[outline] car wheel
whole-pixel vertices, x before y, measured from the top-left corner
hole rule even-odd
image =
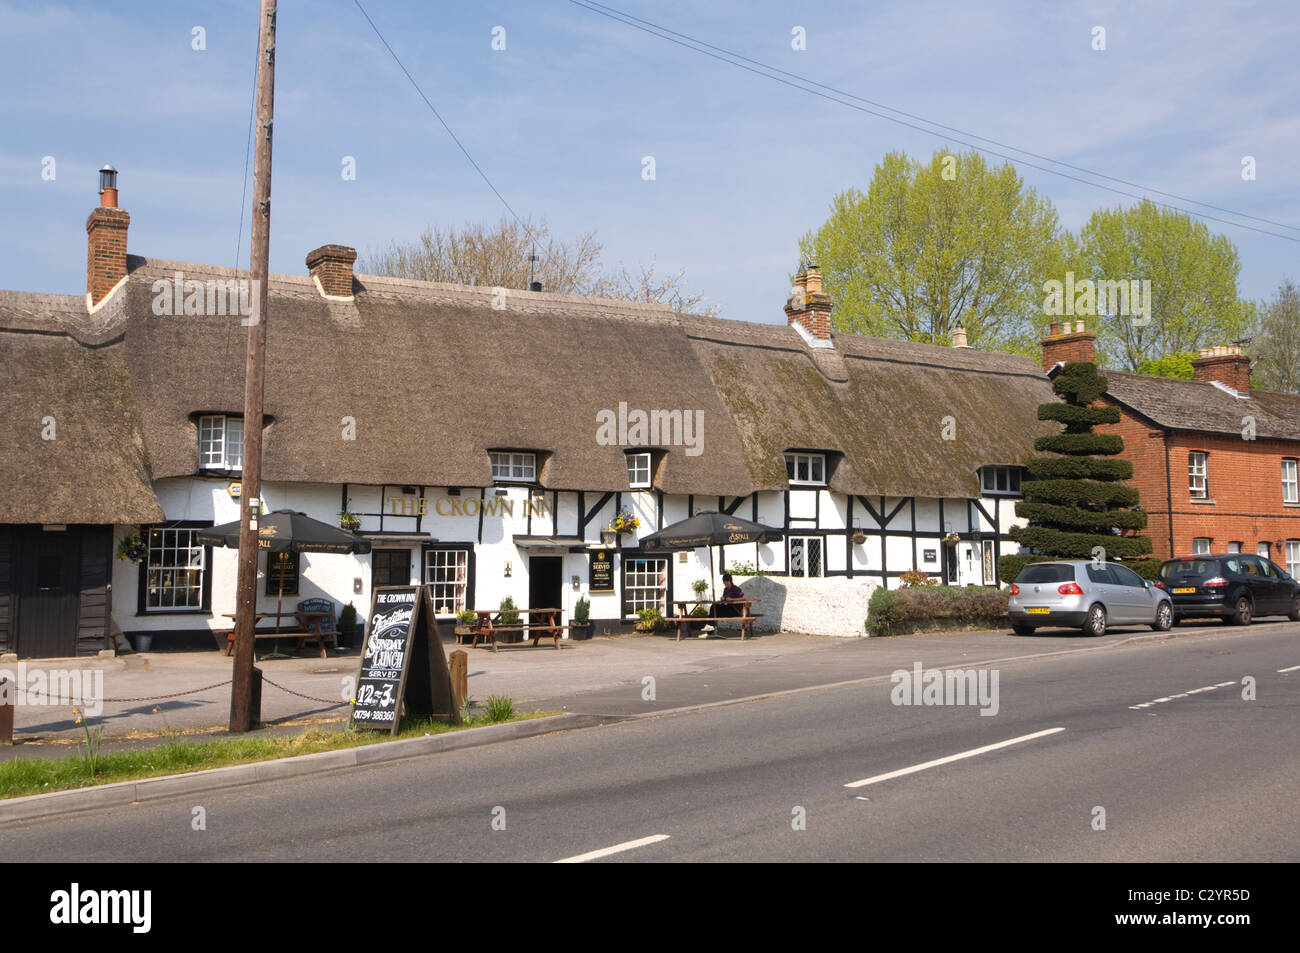
[[[1235,612],[1232,620],[1236,625],[1246,626],[1250,624],[1252,619],[1253,609],[1250,601],[1247,597],[1243,596],[1237,600]]]
[[[1172,607],[1169,602],[1163,602],[1158,606],[1155,621],[1150,627],[1156,631],[1168,631],[1172,626],[1174,622]]]
[[[1296,595],[1293,599],[1288,617],[1292,621],[1300,621],[1300,595]]]
[[[1096,637],[1104,635],[1106,628],[1106,614],[1102,604],[1094,604],[1089,610],[1087,618],[1082,630],[1085,635]]]
[[[1018,624],[1013,624],[1012,627],[1014,633],[1018,635],[1031,635],[1035,630],[1033,626]]]

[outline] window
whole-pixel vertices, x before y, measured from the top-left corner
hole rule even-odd
[[[626,454],[629,483],[630,488],[649,488],[651,484],[651,454],[647,452]]]
[[[623,612],[625,616],[635,615],[640,609],[657,608],[666,615],[667,579],[668,560],[660,558],[628,558],[623,560]]]
[[[790,453],[785,455],[786,466],[789,482],[793,484],[826,485],[825,466],[825,456],[820,454],[806,454]]]
[[[374,549],[371,555],[372,587],[409,585],[411,581],[411,551],[404,549]]]
[[[1300,462],[1295,459],[1283,459],[1282,464],[1282,489],[1283,501],[1287,503],[1300,503],[1300,475],[1297,474],[1300,467]]]
[[[286,595],[298,595],[299,588],[300,553],[268,553],[266,572],[266,596],[276,596],[282,592]]]
[[[1087,566],[1086,571],[1090,581],[1095,584],[1116,585],[1120,584],[1119,581],[1112,572],[1112,568],[1109,564],[1101,563],[1094,563]]]
[[[148,531],[148,549],[145,566],[143,610],[200,610],[204,609],[207,549],[196,540],[197,528],[155,528]]]
[[[1208,499],[1208,453],[1194,451],[1189,453],[1189,491],[1192,499]]]
[[[981,486],[984,493],[992,495],[1020,495],[1021,468],[1015,467],[983,467],[981,471]]]
[[[439,549],[426,549],[424,582],[430,586],[433,599],[435,615],[444,616],[454,615],[466,609],[469,578],[470,550],[466,548],[443,548]]]
[[[1112,563],[1109,567],[1116,581],[1120,585],[1135,588],[1145,588],[1145,583],[1144,579],[1132,570],[1120,565]]]
[[[1210,555],[1212,538],[1193,538],[1193,554],[1200,555]]]
[[[198,428],[199,436],[199,470],[242,470],[242,418],[219,415],[206,415],[199,418]]]
[[[1238,554],[1242,553],[1242,543],[1238,541],[1228,543],[1228,553]]]
[[[789,537],[789,575],[804,577],[823,577],[823,553],[824,541],[822,537]]]
[[[1257,547],[1256,554],[1262,558],[1270,558],[1271,548],[1269,542],[1258,542]]]
[[[536,482],[536,455],[532,453],[493,452],[489,454],[491,461],[493,481],[513,481]]]
[[[1286,570],[1288,574],[1294,578],[1300,578],[1300,540],[1288,540],[1286,543]]]

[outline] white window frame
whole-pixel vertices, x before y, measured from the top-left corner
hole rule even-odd
[[[143,608],[144,613],[204,612],[204,587],[207,568],[205,546],[194,538],[200,527],[157,528],[147,529],[145,536],[147,553],[143,569],[145,576],[145,594]],[[177,596],[182,593],[186,594],[184,600],[178,603]]]
[[[652,467],[651,453],[647,452],[627,453],[626,455],[629,483],[630,489],[647,489],[651,487]]]
[[[1257,542],[1256,555],[1262,558],[1270,559],[1271,547],[1268,542]]]
[[[201,415],[198,420],[198,436],[199,470],[242,471],[242,449],[243,421],[241,417],[222,415]]]
[[[467,608],[470,548],[448,547],[427,549],[424,554],[424,584],[429,585],[436,616],[454,616]]]
[[[1244,551],[1242,549],[1243,543],[1236,541],[1228,543],[1227,552],[1231,554],[1240,554]]]
[[[980,469],[980,478],[981,492],[988,496],[1021,496],[1021,468],[1009,466],[987,466]]]
[[[1282,460],[1281,465],[1282,493],[1284,503],[1300,503],[1300,460],[1287,458]]]
[[[825,537],[818,535],[813,536],[793,535],[788,537],[787,554],[787,572],[789,576],[804,578],[820,578],[826,575],[826,550]],[[811,560],[807,557],[811,551],[809,541],[815,542],[818,553],[818,572],[814,574],[809,572]],[[796,572],[794,556],[794,546],[795,542],[803,542],[804,565]]]
[[[1192,547],[1193,555],[1209,555],[1212,551],[1213,538],[1207,538],[1199,537],[1193,539]]]
[[[667,617],[667,576],[669,569],[669,560],[659,557],[625,557],[623,561],[623,603],[627,610],[627,617],[635,617],[638,611],[645,608],[656,608]]]
[[[826,473],[826,459],[824,454],[794,453],[785,453],[785,459],[789,485],[795,486],[827,486]],[[802,471],[803,477],[798,475]]]
[[[1208,500],[1208,452],[1198,451],[1189,451],[1188,471],[1189,475],[1189,494],[1191,499],[1198,500]]]
[[[495,451],[489,453],[494,482],[536,482],[536,454],[506,451]]]
[[[1285,546],[1285,567],[1288,574],[1294,578],[1300,579],[1300,539],[1291,539],[1286,541]]]

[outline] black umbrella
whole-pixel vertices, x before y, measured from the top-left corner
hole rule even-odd
[[[257,541],[259,551],[281,554],[279,595],[277,601],[277,632],[282,603],[285,564],[288,553],[317,552],[342,554],[353,553],[363,554],[371,552],[371,543],[363,538],[312,518],[303,513],[286,510],[278,510],[258,518]],[[236,521],[197,531],[199,542],[212,545],[239,548],[240,521]]]
[[[707,546],[710,550],[710,582],[713,590],[714,571],[712,547],[736,543],[756,543],[774,541],[784,538],[782,530],[726,514],[714,511],[699,513],[640,539],[640,545],[643,550],[681,550],[698,548]]]

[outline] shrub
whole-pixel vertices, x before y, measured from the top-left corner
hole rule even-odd
[[[589,619],[590,601],[585,597],[581,597],[575,604],[573,616],[573,621],[577,623],[587,623]]]
[[[877,589],[870,600],[867,630],[874,635],[886,635],[928,627],[937,622],[950,622],[955,626],[999,627],[1007,624],[1007,590],[990,587],[959,587],[933,586],[895,590]]]
[[[472,625],[477,621],[478,617],[477,613],[472,610],[463,610],[457,614],[456,618],[459,625],[466,626]]]
[[[666,628],[666,623],[659,609],[655,607],[649,607],[637,611],[638,621],[633,627],[641,631],[660,631]]]
[[[900,586],[903,588],[912,588],[916,587],[937,585],[937,580],[918,570],[913,569],[905,572],[900,576]]]
[[[499,605],[501,612],[499,621],[501,625],[515,625],[519,624],[519,615],[513,611],[517,608],[511,596],[506,596],[501,601]]]

